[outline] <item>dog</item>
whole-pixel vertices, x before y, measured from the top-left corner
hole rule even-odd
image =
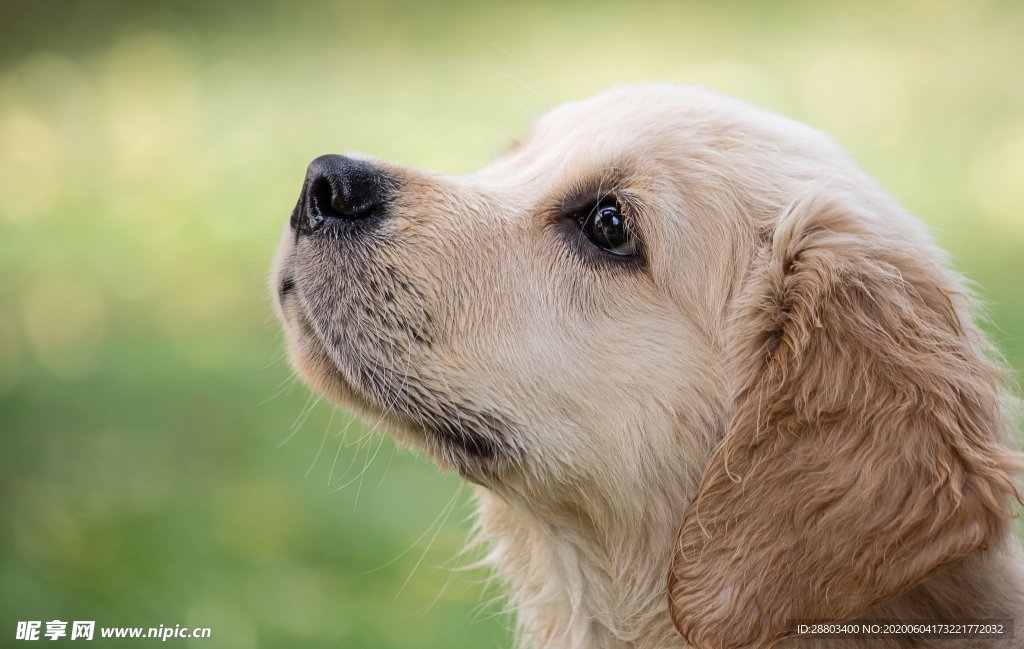
[[[1024,575],[1013,523],[1022,457],[1015,449],[1017,404],[1010,374],[975,323],[976,302],[922,225],[859,169],[828,137],[811,128],[703,89],[663,84],[619,86],[595,97],[563,105],[541,116],[513,148],[476,174],[455,178],[361,156],[326,155],[311,162],[276,258],[271,283],[293,367],[315,390],[373,420],[381,419],[394,436],[475,485],[480,538],[491,547],[486,561],[506,584],[522,646],[543,648],[920,647],[1024,646],[1003,628],[1024,613]],[[994,621],[1004,634],[949,637],[954,627],[924,635],[849,636],[857,621],[950,623]],[[801,637],[800,623],[848,622],[846,634],[822,635]]]

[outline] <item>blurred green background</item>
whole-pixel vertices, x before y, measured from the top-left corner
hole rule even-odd
[[[214,640],[190,641],[195,647],[499,647],[510,645],[509,623],[480,572],[452,571],[471,522],[467,488],[309,393],[290,378],[266,285],[270,259],[309,160],[322,153],[358,150],[442,171],[469,172],[485,163],[544,109],[625,80],[659,79],[705,84],[832,132],[880,182],[926,222],[990,305],[990,331],[1019,373],[1024,366],[1024,6],[1019,2],[925,0],[876,3],[506,3],[60,2],[3,2],[0,50],[0,645],[13,644],[16,620],[93,619],[100,625],[197,625],[213,627]]]

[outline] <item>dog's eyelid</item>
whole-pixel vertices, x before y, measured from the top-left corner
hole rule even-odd
[[[623,190],[616,188],[597,188],[589,187],[575,188],[565,193],[559,205],[558,211],[565,216],[581,215],[586,216],[599,207],[613,202],[624,208],[622,212],[626,212],[625,205],[631,201]]]
[[[614,189],[609,191],[584,193],[570,199],[569,196],[563,203],[560,211],[563,217],[582,221],[594,214],[599,208],[611,205],[618,206],[628,229],[635,234],[639,234],[641,229],[638,225],[637,215],[639,211],[639,206],[635,198],[626,191],[619,189]]]

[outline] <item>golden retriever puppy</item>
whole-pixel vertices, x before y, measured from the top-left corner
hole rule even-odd
[[[1007,628],[1024,610],[1024,583],[1012,519],[1021,460],[1015,446],[1015,401],[995,352],[973,322],[973,299],[922,226],[856,167],[830,139],[810,128],[706,91],[667,85],[626,86],[553,110],[539,119],[514,149],[477,174],[457,178],[361,157],[324,156],[312,162],[279,251],[272,280],[294,367],[315,389],[374,420],[381,417],[393,434],[476,485],[480,534],[492,547],[488,560],[506,583],[524,646],[542,648],[913,647],[1020,646]],[[800,622],[852,620],[953,623],[994,620],[1004,633],[951,638],[952,629],[919,634],[801,638]]]

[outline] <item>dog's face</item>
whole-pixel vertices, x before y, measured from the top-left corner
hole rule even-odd
[[[843,619],[863,614],[869,605],[917,583],[937,567],[982,547],[1003,532],[1018,459],[998,444],[1012,434],[1001,409],[997,374],[969,317],[969,301],[919,226],[823,136],[810,129],[703,91],[656,85],[625,87],[557,109],[539,119],[511,151],[477,174],[455,178],[368,159],[323,156],[312,163],[277,256],[273,282],[294,366],[316,389],[361,413],[475,483],[541,511],[591,517],[594,534],[630,533],[629,516],[662,522],[648,546],[665,559],[673,621],[694,646],[762,646],[784,635],[792,619]]]
[[[721,175],[742,176],[750,151],[795,125],[744,121],[742,111],[709,95],[679,89],[630,87],[561,108],[541,118],[513,150],[476,175],[456,178],[374,161],[325,156],[312,165],[279,252],[274,282],[294,364],[306,379],[323,392],[355,408],[474,481],[507,486],[526,480],[549,487],[654,466],[674,447],[696,464],[708,454],[710,441],[691,432],[708,430],[721,411],[723,326],[728,300],[746,264],[737,262],[757,225],[748,215],[762,213],[773,200]]]

